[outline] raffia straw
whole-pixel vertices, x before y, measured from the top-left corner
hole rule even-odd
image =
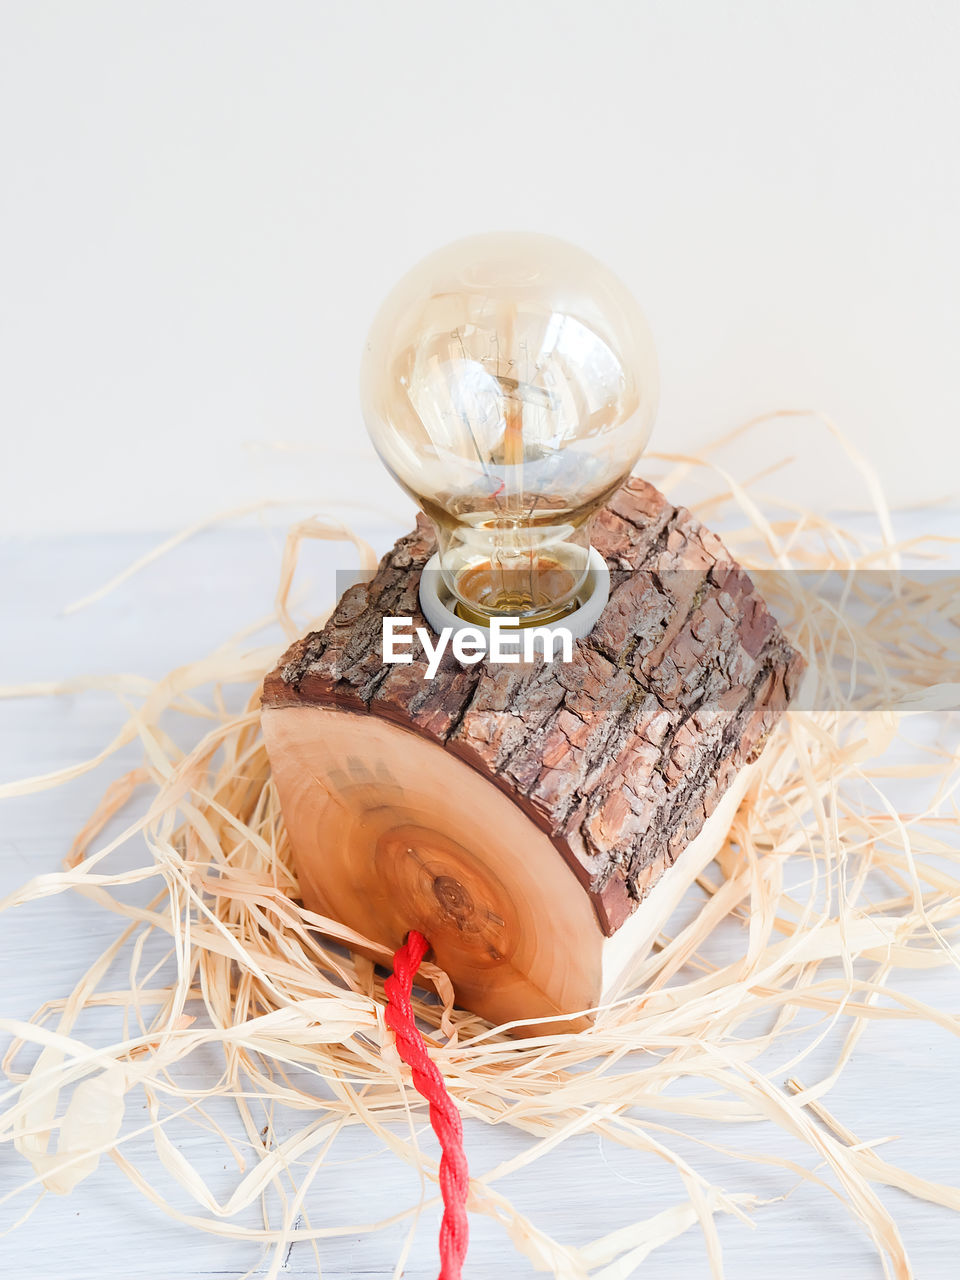
[[[758,1121],[801,1141],[810,1162],[727,1151],[730,1158],[767,1163],[835,1196],[871,1236],[888,1276],[913,1274],[895,1220],[874,1189],[880,1183],[960,1211],[960,1192],[890,1164],[833,1118],[823,1104],[872,1020],[919,1022],[960,1033],[960,1016],[897,989],[898,974],[955,964],[960,885],[952,864],[957,844],[960,755],[955,747],[928,750],[902,766],[884,757],[908,738],[909,715],[931,702],[909,691],[956,686],[957,653],[941,642],[916,645],[925,617],[958,617],[937,582],[913,586],[909,611],[892,607],[860,627],[802,589],[790,569],[896,566],[903,551],[934,552],[935,546],[897,543],[882,491],[868,463],[824,420],[867,487],[876,511],[879,548],[812,511],[780,504],[775,516],[753,490],[772,470],[742,485],[716,460],[722,442],[701,457],[674,458],[667,488],[710,474],[722,487],[700,503],[706,512],[744,517],[724,538],[748,568],[779,569],[793,637],[841,697],[836,663],[863,661],[894,711],[792,711],[764,750],[758,772],[714,867],[700,882],[706,894],[692,918],[635,965],[627,985],[587,1032],[514,1040],[454,1006],[447,976],[427,967],[441,1001],[417,1005],[441,1069],[465,1116],[513,1126],[533,1139],[525,1151],[473,1180],[470,1208],[498,1221],[534,1266],[569,1280],[627,1280],[657,1247],[699,1224],[714,1276],[724,1273],[716,1215],[750,1220],[766,1202],[712,1185],[676,1148],[684,1122]],[[246,649],[246,636],[156,682],[121,676],[0,690],[0,696],[51,696],[109,688],[133,707],[127,723],[102,752],[65,770],[0,786],[0,795],[26,795],[70,782],[136,739],[145,748],[142,766],[113,780],[59,869],[39,875],[0,904],[2,910],[64,892],[81,894],[118,916],[119,930],[67,999],[48,1001],[29,1024],[0,1019],[13,1044],[3,1063],[11,1082],[0,1102],[0,1138],[13,1143],[31,1171],[11,1195],[72,1191],[106,1154],[144,1196],[170,1217],[217,1235],[272,1245],[271,1277],[276,1277],[290,1243],[409,1224],[400,1269],[422,1208],[436,1202],[437,1165],[417,1145],[421,1114],[408,1094],[382,1016],[382,985],[370,962],[349,952],[356,934],[299,906],[284,828],[259,728],[257,687],[278,656],[278,646]],[[574,1249],[547,1236],[497,1190],[498,1183],[585,1131],[656,1157],[677,1172],[685,1195],[674,1207]],[[307,1209],[310,1188],[344,1132],[357,1125],[420,1174],[422,1198],[381,1223],[312,1226]],[[234,1190],[221,1201],[168,1134],[178,1116],[195,1120],[242,1168]],[[298,631],[289,604],[300,545],[309,538],[350,540],[371,568],[371,550],[338,522],[314,519],[292,527],[282,563],[275,615],[289,636]],[[832,1071],[808,1088],[784,1080],[839,1026],[845,1037]],[[83,1011],[104,1005],[124,1011],[122,1038],[100,1047],[73,1033]],[[720,967],[710,959],[710,939],[731,913],[748,922],[741,956]],[[177,1084],[172,1069],[214,1045],[224,1069],[193,1092]],[[935,791],[923,812],[898,813],[884,787],[903,778],[928,779]],[[169,1178],[197,1207],[186,1214],[135,1163],[145,1141],[152,1144]],[[171,708],[195,718],[199,739],[183,750],[158,725]],[[146,790],[150,803],[120,836],[97,845],[107,823]],[[300,1128],[278,1140],[250,1103],[256,1097],[267,1116],[280,1106],[301,1115]],[[247,708],[231,714],[218,691],[227,683],[250,686]],[[212,1100],[233,1104],[237,1127],[231,1132],[206,1112]],[[117,869],[114,855],[126,846],[141,850],[137,866]],[[761,1058],[773,1048],[790,1055],[775,1077]],[[259,1230],[233,1220],[257,1204],[264,1215]],[[168,940],[167,963],[145,958],[158,937]],[[126,986],[104,986],[120,960],[127,962]],[[154,897],[134,906],[125,889],[143,883]],[[146,1102],[148,1122],[131,1126],[137,1096]],[[669,1092],[678,1079],[700,1082],[697,1091]],[[18,1066],[30,1046],[41,1051],[29,1071]],[[771,425],[773,414],[742,429]]]

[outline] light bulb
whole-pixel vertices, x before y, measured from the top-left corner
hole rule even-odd
[[[656,355],[648,327],[634,299],[620,281],[588,253],[553,237],[523,233],[492,233],[457,241],[428,256],[403,277],[384,302],[370,330],[362,365],[361,394],[366,424],[381,460],[437,527],[441,572],[461,618],[483,625],[494,616],[516,616],[525,622],[555,620],[575,608],[589,568],[589,519],[626,478],[649,438],[659,394]]]

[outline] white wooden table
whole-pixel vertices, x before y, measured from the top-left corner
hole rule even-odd
[[[91,608],[66,618],[61,607],[96,587],[157,541],[145,536],[88,536],[0,544],[0,685],[122,670],[156,677],[220,643],[248,621],[271,611],[282,535],[260,528],[209,532],[180,548]],[[187,1280],[258,1273],[267,1268],[258,1245],[218,1239],[172,1222],[135,1192],[109,1160],[68,1199],[47,1196],[25,1226],[0,1239],[0,1275],[18,1280],[108,1280],[112,1277]],[[942,1183],[960,1184],[960,1049],[947,1034],[923,1023],[877,1022],[866,1033],[856,1057],[827,1101],[834,1113],[864,1140],[901,1135],[883,1150],[888,1159]],[[707,1177],[728,1190],[753,1192],[772,1201],[755,1212],[756,1230],[723,1216],[717,1220],[728,1275],[736,1280],[799,1280],[803,1277],[872,1280],[883,1273],[867,1237],[834,1198],[768,1166],[737,1162],[710,1148],[687,1143],[681,1149]],[[586,1135],[500,1185],[540,1228],[564,1242],[583,1243],[686,1198],[669,1167]],[[86,902],[65,894],[0,917],[0,1016],[28,1018],[43,1000],[64,995],[116,931],[116,921]],[[124,715],[109,695],[88,695],[0,702],[0,779],[46,772],[87,757],[105,743]],[[0,896],[35,874],[55,869],[110,777],[138,762],[136,746],[69,787],[5,803],[0,831]],[[418,1185],[407,1169],[375,1149],[358,1129],[313,1190],[309,1209],[318,1224],[367,1223],[417,1202]],[[960,1217],[882,1187],[878,1194],[893,1209],[920,1280],[951,1280],[960,1275]],[[392,1276],[403,1229],[373,1234],[353,1233],[320,1246],[326,1280]],[[500,1228],[475,1216],[468,1277],[532,1275]],[[712,1126],[698,1130],[706,1141],[756,1155],[772,1152],[810,1162],[810,1154],[767,1125]],[[653,1254],[640,1274],[688,1280],[710,1275],[702,1239],[695,1229]],[[480,1173],[527,1144],[524,1135],[468,1122],[465,1134],[472,1168]],[[224,1195],[240,1176],[224,1164],[221,1148],[195,1129],[183,1146]],[[315,602],[332,595],[332,569],[352,564],[349,551],[323,544],[308,551]],[[954,1012],[960,1005],[960,988],[955,971],[916,974],[914,993]],[[436,1275],[436,1214],[425,1213],[405,1274],[417,1278]],[[27,1166],[8,1145],[0,1149],[0,1197],[26,1177]],[[294,1243],[281,1275],[300,1278],[318,1274],[310,1244]],[[838,1040],[830,1036],[802,1070],[811,1077],[831,1062]],[[28,1208],[29,1193],[0,1206],[5,1226]],[[732,922],[722,944],[735,956],[744,936]],[[957,530],[960,520],[943,512],[937,522],[944,532]],[[380,550],[396,531],[380,527],[371,533]],[[130,1153],[149,1167],[150,1140]],[[83,1030],[96,1035],[96,1017]]]

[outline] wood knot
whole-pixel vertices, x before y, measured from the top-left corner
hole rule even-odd
[[[437,875],[433,881],[433,893],[442,910],[447,914],[453,917],[460,928],[475,914],[474,902],[469,892],[462,883],[449,875]]]

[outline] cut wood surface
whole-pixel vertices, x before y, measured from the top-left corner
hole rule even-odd
[[[374,579],[347,589],[325,628],[296,642],[263,684],[263,725],[305,899],[313,908],[394,946],[408,928],[421,928],[468,1006],[495,1018],[569,1012],[600,996],[600,949],[703,828],[742,766],[756,757],[794,692],[804,666],[743,571],[709,530],[642,480],[632,478],[595,518],[591,539],[611,569],[611,598],[592,634],[574,645],[573,662],[461,665],[447,651],[433,680],[425,680],[426,658],[415,641],[411,665],[382,663],[382,619],[402,615],[425,627],[417,596],[421,570],[436,548],[432,526],[424,519],[382,559]],[[501,983],[529,997],[498,1002],[492,994]]]

